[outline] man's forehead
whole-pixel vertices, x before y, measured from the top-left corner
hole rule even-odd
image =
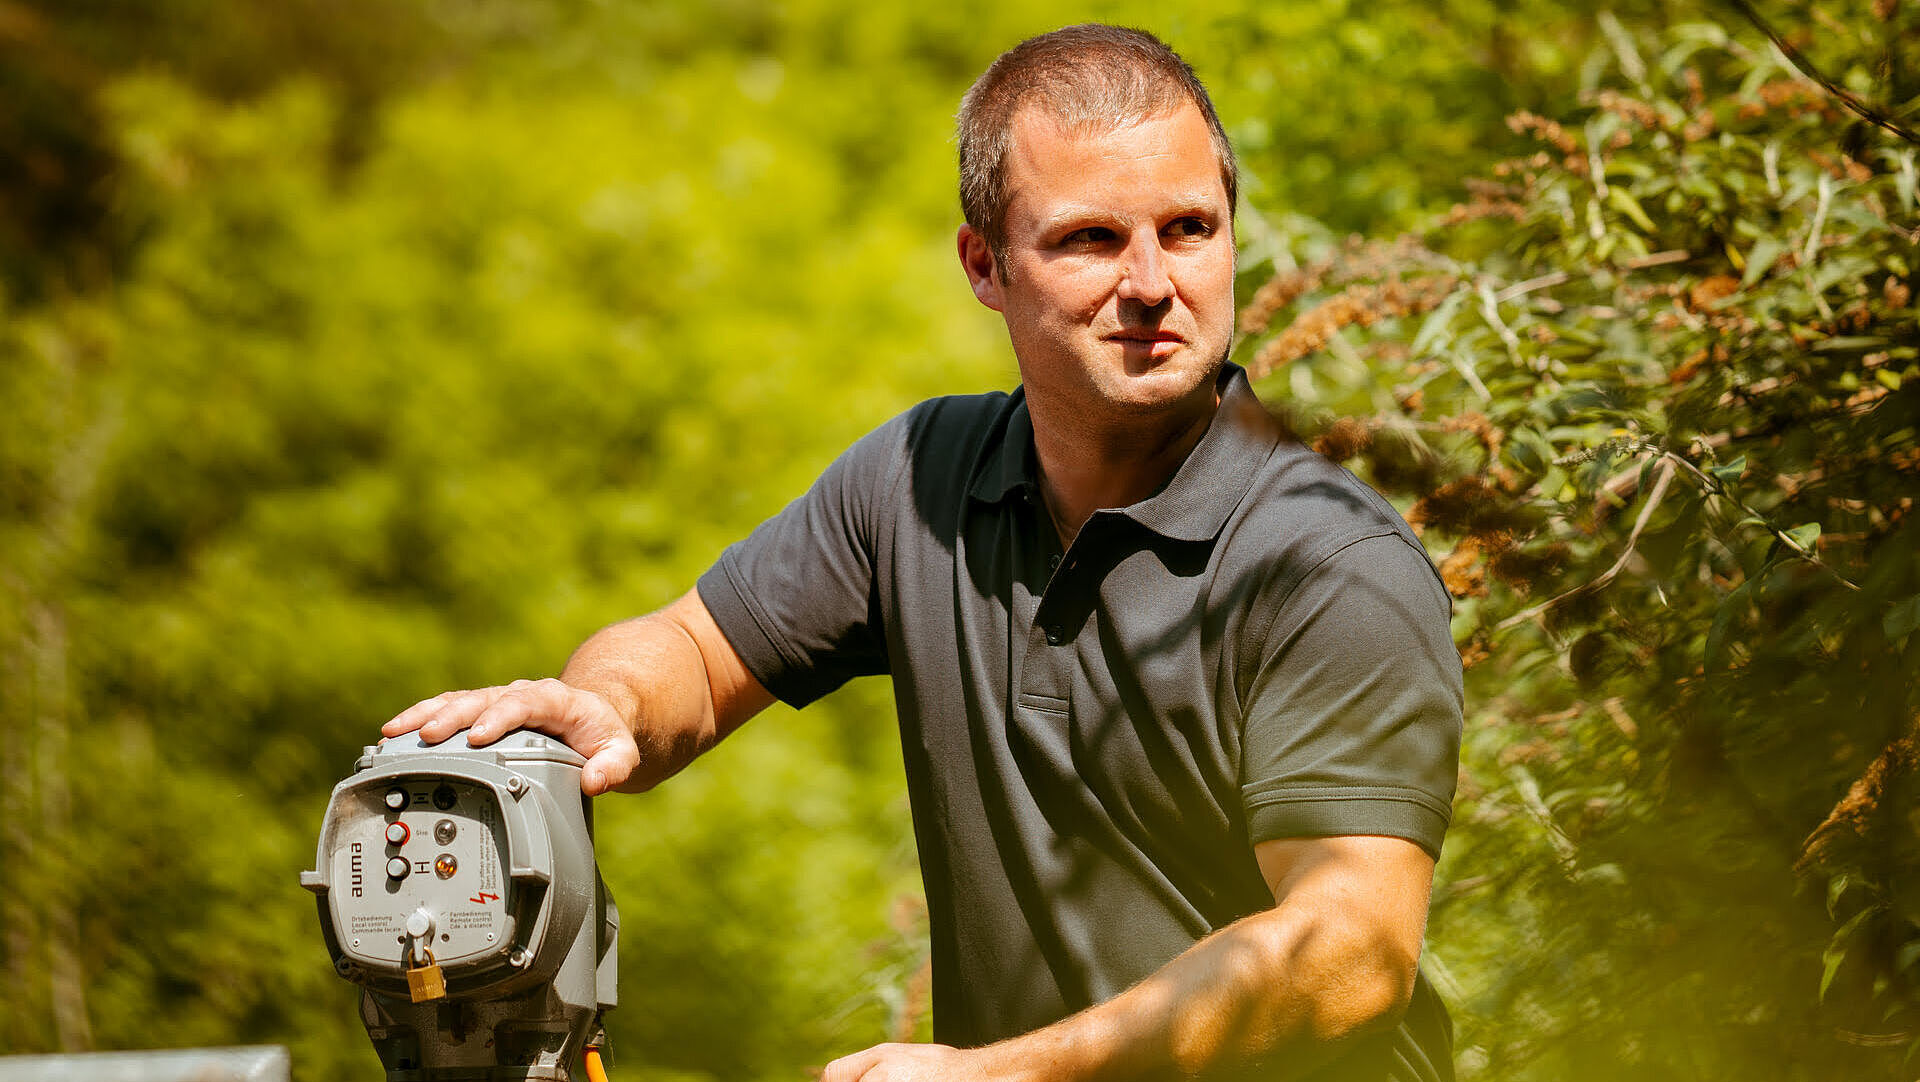
[[[1200,111],[1192,102],[1183,100],[1166,106],[1117,114],[1097,114],[1063,110],[1041,101],[1024,102],[1013,114],[1009,122],[1010,144],[1017,145],[1037,139],[1051,139],[1079,143],[1098,141],[1133,130],[1139,130],[1150,121],[1170,118],[1189,112],[1200,118]]]
[[[1189,102],[1176,107],[1122,118],[1103,118],[1077,123],[1040,107],[1024,108],[1014,116],[1006,165],[1010,216],[1030,217],[1039,207],[1023,207],[1022,194],[1044,175],[1057,196],[1067,194],[1058,187],[1063,181],[1071,187],[1098,186],[1105,179],[1120,180],[1157,162],[1178,162],[1191,179],[1188,201],[1197,207],[1223,197],[1220,156],[1203,115]],[[1163,166],[1154,172],[1157,187],[1163,185],[1166,172]]]

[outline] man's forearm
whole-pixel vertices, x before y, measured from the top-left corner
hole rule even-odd
[[[578,646],[560,675],[562,682],[605,698],[632,731],[641,756],[638,768],[621,788],[631,791],[644,791],[678,771],[719,739],[704,666],[691,639],[665,615],[657,613],[606,627]]]
[[[632,731],[641,758],[638,768],[620,789],[642,791],[673,775],[764,706],[771,698],[747,675],[694,593],[690,593],[660,611],[603,628],[577,648],[562,671],[561,681],[604,698]]]
[[[1410,1000],[1417,969],[1433,863],[1409,843],[1390,838],[1352,837],[1263,844],[1259,856],[1278,897],[1276,908],[1249,916],[1207,937],[1119,996],[1035,1032],[978,1050],[987,1060],[989,1077],[1068,1080],[1229,1077],[1257,1067],[1263,1079],[1300,1077],[1341,1053],[1353,1039],[1393,1025]]]
[[[1378,957],[1378,945],[1334,943],[1325,938],[1344,934],[1277,910],[1249,917],[1207,938],[1122,995],[1040,1030],[982,1050],[997,1058],[1006,1075],[1059,1082],[1143,1078],[1231,1077],[1247,1068],[1262,1067],[1262,1078],[1296,1078],[1339,1053],[1347,1039],[1393,1023],[1412,989],[1412,966]]]

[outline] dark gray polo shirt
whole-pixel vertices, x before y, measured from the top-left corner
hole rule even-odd
[[[1372,833],[1407,838],[1437,854],[1450,815],[1461,720],[1461,665],[1449,634],[1449,600],[1417,540],[1389,505],[1350,474],[1282,436],[1235,366],[1221,373],[1222,404],[1204,436],[1163,491],[1128,508],[1097,511],[1065,553],[1039,499],[1030,421],[1022,393],[939,398],[914,408],[854,444],[805,495],[726,552],[697,584],[701,597],[754,676],[785,702],[801,707],[863,673],[892,675],[931,924],[937,1039],[966,1047],[1024,1033],[1123,991],[1215,929],[1274,904],[1252,852],[1259,840]],[[1450,1079],[1449,1025],[1424,978],[1401,1030],[1355,1049],[1328,1078]]]

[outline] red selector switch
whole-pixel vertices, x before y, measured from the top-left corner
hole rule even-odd
[[[404,822],[395,821],[387,826],[385,832],[385,838],[389,845],[400,846],[406,843],[410,836],[410,830]]]

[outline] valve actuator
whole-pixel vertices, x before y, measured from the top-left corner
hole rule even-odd
[[[425,745],[413,733],[366,749],[352,774],[335,787],[322,824],[314,870],[302,873],[301,884],[316,894],[323,935],[338,974],[362,987],[361,1015],[390,1082],[500,1082],[538,1079],[568,1080],[584,1047],[599,1040],[599,1015],[615,1005],[618,916],[594,861],[590,802],[579,791],[583,758],[555,738],[517,731],[486,747],[471,747],[464,732],[441,744]]]

